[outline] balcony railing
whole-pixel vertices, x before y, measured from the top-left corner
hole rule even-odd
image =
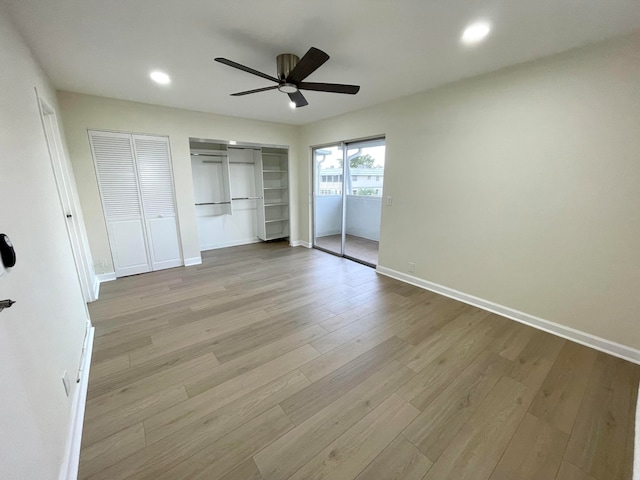
[[[379,241],[380,222],[382,201],[382,197],[361,195],[346,195],[346,234],[371,240]],[[317,237],[340,234],[342,221],[342,195],[316,195],[315,200],[315,231]]]

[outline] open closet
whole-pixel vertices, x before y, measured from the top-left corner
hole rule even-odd
[[[288,149],[284,147],[265,146],[254,144],[243,144],[212,140],[190,139],[192,173],[200,251],[289,237],[289,200]]]

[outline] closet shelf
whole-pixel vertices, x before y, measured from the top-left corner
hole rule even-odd
[[[263,173],[285,173],[288,171],[281,169],[263,169]]]
[[[277,203],[265,203],[265,207],[276,206],[283,206],[288,205],[288,202],[279,202]]]
[[[281,187],[264,187],[264,190],[285,190],[289,187],[283,186],[279,186]]]
[[[277,218],[279,219],[275,219],[265,220],[265,223],[272,223],[288,221],[288,218]]]
[[[288,236],[288,233],[283,232],[281,233],[270,235],[266,235],[265,238],[266,241],[280,239],[284,237]]]
[[[218,205],[229,204],[232,202],[228,201],[223,201],[225,202],[211,202],[195,203],[196,206],[211,205]]]
[[[228,156],[227,152],[219,151],[221,152],[207,153],[190,153],[191,156],[198,157],[212,157],[217,158],[222,157],[226,157]]]

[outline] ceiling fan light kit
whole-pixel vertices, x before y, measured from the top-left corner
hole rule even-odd
[[[305,90],[347,94],[353,95],[359,92],[360,86],[354,85],[323,83],[313,83],[302,81],[314,72],[330,58],[326,53],[316,48],[312,47],[301,59],[296,55],[288,53],[278,55],[276,59],[277,78],[224,58],[219,57],[214,59],[218,62],[277,83],[277,85],[230,94],[234,96],[242,96],[276,89],[289,95],[291,102],[297,108],[308,105],[307,101],[299,90]]]
[[[278,85],[277,89],[281,92],[286,93],[294,93],[298,91],[298,89],[296,85],[291,83],[286,83],[286,82]]]

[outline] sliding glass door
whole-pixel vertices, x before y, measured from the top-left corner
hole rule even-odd
[[[314,177],[314,246],[339,255],[343,254],[342,246],[343,242],[343,145],[333,145],[313,150]]]
[[[345,143],[313,149],[314,195],[314,246],[321,249],[374,266],[377,265],[380,222],[384,176],[385,150],[384,138],[364,141]]]
[[[345,229],[344,256],[356,259],[372,265],[377,265],[384,175],[385,143],[384,138],[370,141],[349,143],[346,148],[345,177]]]

